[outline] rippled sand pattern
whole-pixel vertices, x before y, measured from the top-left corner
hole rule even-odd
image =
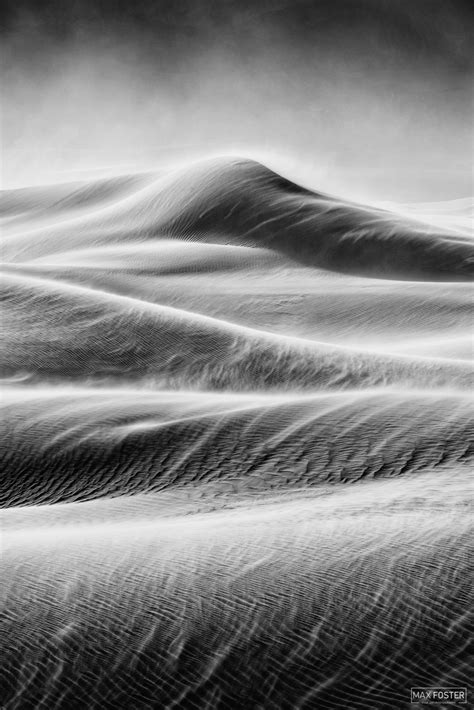
[[[473,565],[472,288],[474,249],[465,218],[467,204],[371,207],[301,188],[256,162],[236,158],[207,161],[166,175],[146,174],[79,184],[2,193],[2,336],[0,348],[2,453],[0,487],[2,526],[1,707],[5,710],[324,709],[387,710],[410,707],[410,686],[469,686],[474,662],[470,650]]]

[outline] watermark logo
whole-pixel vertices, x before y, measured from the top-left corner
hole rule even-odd
[[[436,687],[429,688],[417,687],[411,689],[411,703],[430,704],[446,703],[446,702],[462,704],[467,704],[467,688],[459,687],[440,688]]]

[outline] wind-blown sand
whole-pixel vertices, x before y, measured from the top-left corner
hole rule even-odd
[[[86,183],[9,191],[2,194],[2,344],[0,348],[2,455],[0,497],[3,513],[1,656],[2,706],[7,709],[284,708],[409,708],[411,686],[466,686],[469,682],[469,602],[472,567],[472,278],[474,250],[466,225],[466,201],[443,206],[362,206],[300,187],[255,162],[236,158],[209,161],[163,176],[145,174]]]

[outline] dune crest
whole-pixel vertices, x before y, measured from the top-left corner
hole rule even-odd
[[[170,176],[159,178],[137,189],[136,178],[129,196],[123,196],[116,202],[67,219],[62,214],[59,222],[32,227],[25,233],[17,232],[6,238],[3,247],[8,258],[19,262],[49,255],[63,249],[63,234],[68,233],[68,249],[80,244],[95,246],[154,238],[177,238],[271,249],[286,257],[306,265],[338,272],[386,278],[433,281],[460,281],[471,278],[473,273],[474,245],[465,235],[448,230],[442,230],[381,209],[359,205],[303,188],[285,179],[259,163],[246,159],[229,158],[205,161]],[[108,183],[100,182],[94,188],[99,194],[108,188]]]

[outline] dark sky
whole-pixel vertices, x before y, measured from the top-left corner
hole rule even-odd
[[[45,2],[17,0],[7,4],[3,27],[4,67],[3,106],[4,181],[5,185],[69,179],[109,168],[118,172],[162,166],[218,152],[250,154],[313,186],[362,199],[438,200],[471,194],[472,104],[472,14],[469,3],[456,0],[240,0],[172,0],[115,2],[51,0]]]

